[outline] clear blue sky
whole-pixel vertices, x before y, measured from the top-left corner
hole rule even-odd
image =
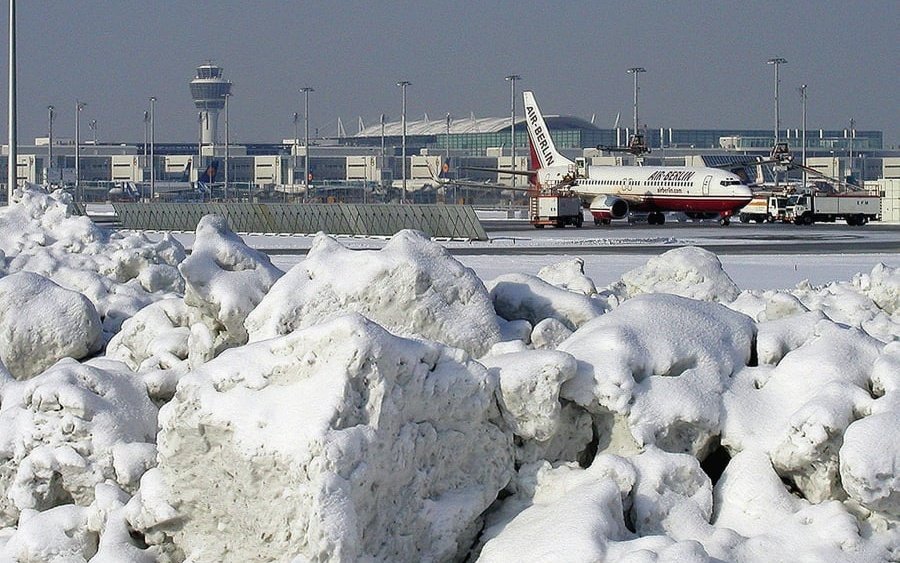
[[[774,70],[764,61],[777,56],[789,60],[781,69],[782,127],[800,127],[799,85],[807,83],[809,128],[844,129],[854,117],[858,129],[883,129],[887,146],[900,144],[900,4],[897,0],[856,2],[825,0],[814,2],[455,2],[422,0],[408,2],[79,0],[75,1],[18,0],[19,142],[46,135],[46,105],[58,107],[55,135],[73,137],[75,98],[89,104],[81,116],[85,138],[90,137],[85,123],[96,118],[101,140],[137,142],[143,140],[143,114],[151,95],[157,96],[157,140],[192,142],[196,139],[196,114],[187,89],[197,65],[213,59],[234,83],[230,134],[235,142],[273,142],[293,135],[292,112],[302,112],[301,86],[315,87],[310,99],[311,127],[333,134],[340,116],[349,134],[355,132],[359,115],[369,126],[383,113],[397,120],[401,104],[397,80],[409,80],[407,117],[441,119],[448,112],[455,116],[501,116],[509,114],[509,86],[503,77],[514,72],[524,77],[517,89],[533,89],[545,113],[595,117],[598,125],[611,127],[618,112],[623,125],[631,123],[632,81],[625,68],[642,65],[648,72],[641,75],[641,121],[651,127],[771,129],[774,121]],[[8,9],[4,1],[3,30]]]

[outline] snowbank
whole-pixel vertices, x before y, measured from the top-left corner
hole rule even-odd
[[[15,191],[14,205],[0,209],[0,253],[6,256],[0,260],[0,273],[33,272],[49,278],[61,287],[84,294],[94,305],[102,321],[104,342],[119,330],[121,323],[145,306],[157,300],[183,293],[184,283],[176,267],[185,257],[184,248],[167,234],[159,242],[152,242],[142,234],[113,232],[99,228],[86,217],[70,215],[70,196],[62,192],[48,193],[37,186]]]
[[[645,265],[625,273],[619,282],[612,285],[610,289],[617,295],[625,299],[647,293],[669,293],[699,300],[727,303],[735,299],[740,291],[725,271],[716,255],[699,247],[680,247],[651,258]]]
[[[45,277],[29,272],[20,272],[0,278],[0,360],[15,378],[26,379],[39,373],[64,357],[82,358],[100,348],[101,327],[99,315],[91,302],[82,294],[64,289]]]
[[[585,324],[557,348],[571,354],[579,361],[576,376],[562,385],[561,396],[597,413],[612,412],[627,416],[632,433],[639,444],[654,444],[667,451],[705,454],[720,429],[720,396],[732,374],[751,360],[755,326],[749,318],[715,303],[702,302],[666,294],[650,294],[629,299],[611,312]]]
[[[14,525],[21,511],[29,509],[41,511],[70,502],[86,508],[93,500],[95,485],[110,479],[129,491],[136,488],[142,465],[149,463],[147,449],[155,440],[157,410],[150,401],[142,383],[121,363],[104,360],[83,364],[68,358],[43,373],[23,382],[7,382],[0,387],[0,509],[0,525]]]
[[[497,382],[478,364],[467,360],[463,352],[435,344],[399,338],[357,315],[343,317],[280,337],[229,350],[181,380],[175,398],[160,411],[159,468],[167,488],[167,502],[178,512],[178,524],[165,530],[174,543],[195,561],[219,561],[226,555],[234,559],[302,556],[308,559],[444,560],[466,549],[478,531],[477,520],[512,476],[512,436],[503,427],[495,396]]]
[[[268,256],[249,247],[229,229],[225,218],[217,215],[206,215],[198,222],[192,254],[178,266],[185,281],[186,289],[184,299],[186,305],[197,309],[211,320],[209,327],[215,336],[217,350],[245,343],[248,337],[244,324],[246,317],[263,299],[269,290],[284,273],[271,264]]]
[[[566,290],[551,284],[536,276],[518,273],[502,275],[486,283],[498,315],[507,320],[525,319],[534,325],[545,319],[552,318],[558,320],[570,330],[574,330],[592,319],[602,315],[607,309],[605,300]]]
[[[259,341],[313,325],[347,312],[360,313],[398,334],[422,337],[466,350],[476,357],[483,355],[500,339],[500,331],[495,314],[484,286],[471,269],[464,267],[441,246],[427,239],[419,232],[407,230],[398,233],[379,251],[355,251],[346,248],[334,239],[323,234],[317,236],[306,259],[294,267],[276,284],[247,319],[246,325],[252,341]]]

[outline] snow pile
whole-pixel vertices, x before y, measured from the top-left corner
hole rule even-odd
[[[305,261],[298,264],[276,283],[259,305],[247,318],[246,325],[251,341],[259,341],[313,325],[346,312],[357,312],[399,334],[423,337],[468,351],[475,357],[483,355],[500,337],[500,330],[485,287],[473,271],[461,265],[442,247],[415,231],[406,230],[398,233],[379,251],[355,251],[346,248],[334,239],[323,234],[317,236]]]
[[[42,374],[23,382],[5,381],[0,388],[0,489],[0,525],[15,525],[20,512],[28,509],[42,511],[70,502],[86,508],[93,500],[95,485],[109,480],[128,490],[136,490],[139,476],[153,460],[157,410],[150,401],[143,386],[122,363],[108,361],[80,364],[73,360],[64,360]]]
[[[519,273],[502,275],[487,283],[497,314],[507,320],[527,320],[534,326],[541,321],[550,318],[558,320],[570,330],[574,330],[589,321],[603,314],[607,309],[606,302],[601,299],[570,291],[551,284],[536,276]]]
[[[558,347],[579,360],[577,375],[563,385],[561,395],[596,413],[615,413],[627,417],[631,432],[639,445],[654,444],[668,451],[705,455],[720,430],[720,397],[732,375],[750,360],[755,327],[749,318],[715,303],[701,302],[666,294],[648,294],[628,300],[611,312],[584,325]]]
[[[882,344],[859,331],[844,328],[830,321],[818,319],[813,313],[801,319],[812,326],[804,329],[784,331],[784,321],[777,321],[776,332],[783,334],[801,334],[801,338],[780,348],[787,351],[776,365],[765,365],[740,371],[724,398],[726,418],[722,434],[722,443],[732,451],[757,450],[767,454],[781,477],[791,482],[807,499],[817,502],[831,498],[841,499],[838,453],[846,427],[869,409],[873,400],[869,393],[872,367],[879,355]],[[767,337],[767,322],[759,325],[760,341]],[[777,360],[780,354],[768,354],[766,359]],[[789,325],[795,328],[802,323],[793,322]]]
[[[118,331],[122,321],[154,301],[182,293],[185,286],[176,266],[185,258],[184,248],[167,234],[158,242],[152,242],[142,234],[113,233],[97,227],[86,217],[70,215],[70,196],[62,192],[48,193],[39,187],[15,191],[14,205],[0,209],[0,273],[33,272],[49,278],[61,287],[84,294],[94,305],[101,318],[105,342]]]
[[[244,327],[245,318],[262,300],[273,285],[284,273],[274,267],[266,255],[249,247],[229,229],[224,216],[208,215],[199,220],[191,255],[178,266],[185,281],[186,289],[184,300],[186,305],[197,309],[212,321],[210,328],[215,335],[218,349],[247,342],[247,333]]]
[[[592,280],[584,275],[584,260],[580,258],[576,258],[571,260],[558,263],[543,267],[539,271],[537,276],[547,282],[560,288],[590,296],[597,294],[597,290]]]
[[[536,276],[510,273],[485,284],[434,242],[411,230],[398,233],[381,251],[353,251],[320,233],[308,257],[284,275],[213,216],[201,220],[190,259],[176,242],[106,232],[68,213],[68,196],[28,189],[18,192],[16,205],[0,212],[0,360],[0,428],[0,561],[195,562],[230,560],[731,561],[760,562],[787,555],[792,561],[900,561],[900,335],[899,270],[880,265],[845,282],[775,291],[738,291],[715,256],[694,247],[668,251],[599,293],[580,258],[549,265]]]
[[[733,301],[741,292],[725,271],[716,255],[699,247],[680,247],[651,258],[645,265],[625,273],[620,281],[610,286],[613,293],[625,299],[646,293],[670,293],[699,300],[727,303]]]
[[[478,531],[478,518],[512,476],[512,436],[504,431],[495,397],[496,381],[479,365],[466,359],[466,353],[436,344],[397,338],[359,315],[343,317],[281,337],[231,349],[181,380],[175,399],[160,411],[159,468],[166,486],[164,501],[149,499],[149,504],[167,503],[177,512],[176,520],[147,523],[166,534],[193,561],[260,558],[301,556],[309,560],[376,558],[380,560],[445,560],[465,551]]]
[[[45,277],[28,272],[20,272],[0,278],[0,360],[15,378],[25,379],[36,375],[63,357],[82,358],[98,349],[101,328],[99,315],[91,302],[80,293],[64,289]]]

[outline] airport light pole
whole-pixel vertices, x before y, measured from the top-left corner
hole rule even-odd
[[[773,65],[774,69],[774,85],[775,117],[774,138],[773,151],[779,142],[780,119],[779,106],[779,65],[787,63],[786,59],[778,57],[767,60],[767,64]],[[775,189],[778,190],[779,180],[779,172],[776,163],[776,167],[774,172],[775,182]]]
[[[633,76],[633,109],[634,129],[633,133],[636,135],[639,130],[638,98],[639,87],[638,86],[638,74],[646,72],[646,69],[642,67],[634,67],[627,69],[627,73],[634,75]]]
[[[309,181],[309,163],[310,157],[309,134],[309,93],[315,90],[309,86],[300,88],[300,92],[304,94],[305,99],[304,108],[305,150],[304,161],[304,185],[306,197],[310,200]]]
[[[97,145],[97,136],[98,122],[96,119],[92,119],[89,123],[89,128],[92,132],[92,141],[95,146]]]
[[[505,80],[510,82],[511,92],[511,149],[512,163],[511,167],[512,185],[514,190],[516,186],[516,176],[515,172],[516,164],[515,154],[516,150],[515,139],[515,82],[521,80],[521,76],[516,74],[505,76]],[[448,142],[449,140],[449,130],[448,132]]]
[[[406,202],[407,190],[406,156],[406,88],[412,83],[408,81],[397,81],[397,86],[401,88],[402,96],[402,111],[401,116],[402,138],[402,160],[401,164],[402,172],[402,189],[401,204]]]
[[[53,123],[55,111],[54,105],[48,105],[48,155],[47,176],[46,180],[49,187],[51,173],[53,166]]]
[[[149,116],[150,134],[150,160],[149,164],[150,168],[150,198],[152,202],[155,198],[155,106],[157,99],[154,95],[149,98],[150,106]]]
[[[75,199],[78,200],[79,189],[80,185],[80,115],[86,105],[85,103],[76,100],[75,113]]]
[[[802,84],[799,89],[801,99],[802,113],[802,136],[801,141],[802,145],[801,150],[801,157],[802,165],[806,167],[806,154],[807,144],[806,140],[807,128],[807,84]],[[807,179],[807,173],[804,168],[802,178],[804,188],[806,187]]]
[[[780,58],[773,58],[768,60],[767,63],[774,66],[774,84],[775,118],[774,139],[774,143],[777,144],[779,140],[780,121],[779,104],[779,65],[787,63],[787,59]]]
[[[229,134],[229,100],[231,96],[230,92],[224,94],[225,131],[224,165],[224,198],[226,202],[228,201],[229,175],[229,147],[230,143]]]
[[[15,0],[9,0],[9,80],[8,109],[8,140],[9,144],[7,190],[7,205],[12,206],[13,193],[17,183],[17,116],[16,93],[16,42],[15,33],[16,29]]]

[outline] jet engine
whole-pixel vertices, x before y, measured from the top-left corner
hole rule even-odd
[[[601,220],[620,219],[626,217],[629,210],[629,206],[627,201],[621,198],[611,195],[600,195],[593,199],[589,207],[590,211],[595,218]]]

